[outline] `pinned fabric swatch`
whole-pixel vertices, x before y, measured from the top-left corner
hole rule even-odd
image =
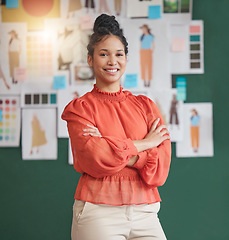
[[[172,43],[172,49],[171,47],[172,52],[184,52],[185,50],[185,39],[183,38],[173,38]]]
[[[184,77],[178,76],[180,77],[176,77],[176,82],[177,94],[176,99],[179,100],[185,101],[186,99],[186,97],[187,93],[186,95],[187,83],[186,78]]]
[[[148,18],[151,19],[160,19],[161,17],[161,7],[160,5],[156,5],[154,6],[149,6],[148,11]]]
[[[19,0],[6,0],[6,8],[10,8],[8,9],[13,8],[19,8]]]
[[[125,79],[125,81],[124,85],[126,88],[137,87],[137,74],[126,74]]]
[[[65,89],[66,87],[66,76],[54,76],[53,83],[53,89]]]

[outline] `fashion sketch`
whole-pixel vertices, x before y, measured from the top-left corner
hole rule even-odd
[[[20,66],[20,60],[21,46],[21,42],[16,31],[14,30],[9,31],[10,37],[8,48],[9,59],[10,73],[10,77],[12,78],[12,82],[15,83],[17,83],[18,82],[14,80],[14,69]]]
[[[146,87],[150,87],[150,84],[152,80],[153,76],[153,55],[155,47],[155,38],[147,24],[144,24],[144,25],[140,27],[142,31],[142,34],[140,38],[140,58],[141,74],[141,78],[144,82],[144,86]]]
[[[176,98],[176,94],[173,94],[173,95],[170,107],[170,124],[173,125],[175,119],[175,124],[178,125],[179,125],[179,121],[178,117],[177,106],[179,102],[178,102]]]
[[[192,109],[191,112],[191,119],[190,117],[191,123],[190,129],[191,135],[191,142],[192,148],[194,152],[198,152],[199,146],[199,129],[200,117],[196,109]]]
[[[45,132],[42,128],[40,124],[40,122],[36,114],[34,112],[32,122],[31,121],[32,132],[32,141],[30,155],[32,155],[34,151],[35,147],[36,149],[36,153],[39,153],[39,147],[46,144],[47,142],[46,135],[45,137]]]

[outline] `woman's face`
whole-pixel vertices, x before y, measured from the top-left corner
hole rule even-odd
[[[89,55],[88,56],[88,62],[89,66],[93,67],[94,69],[96,79],[96,83],[99,83],[101,87],[102,86],[106,86],[112,84],[110,83],[115,83],[120,84],[120,79],[123,74],[125,71],[127,60],[123,43],[119,40],[119,38],[113,35],[107,37],[105,37],[95,46],[94,51],[93,57]]]

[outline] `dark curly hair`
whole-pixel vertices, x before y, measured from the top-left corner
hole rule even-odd
[[[128,44],[125,37],[124,36],[119,24],[115,18],[114,16],[110,16],[106,14],[101,14],[101,15],[97,17],[94,23],[93,32],[93,33],[90,37],[89,43],[87,47],[88,53],[89,55],[93,57],[94,49],[95,45],[99,43],[105,36],[113,35],[118,37],[123,44],[124,45],[125,53],[126,55],[128,52]]]

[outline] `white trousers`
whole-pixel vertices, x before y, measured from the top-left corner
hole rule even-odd
[[[139,205],[131,205],[115,206],[100,204],[94,204],[87,202],[76,200],[73,206],[73,213],[72,230],[71,234],[72,240],[144,240],[166,240],[166,238],[158,218],[157,214],[160,208],[160,203],[149,204]]]

